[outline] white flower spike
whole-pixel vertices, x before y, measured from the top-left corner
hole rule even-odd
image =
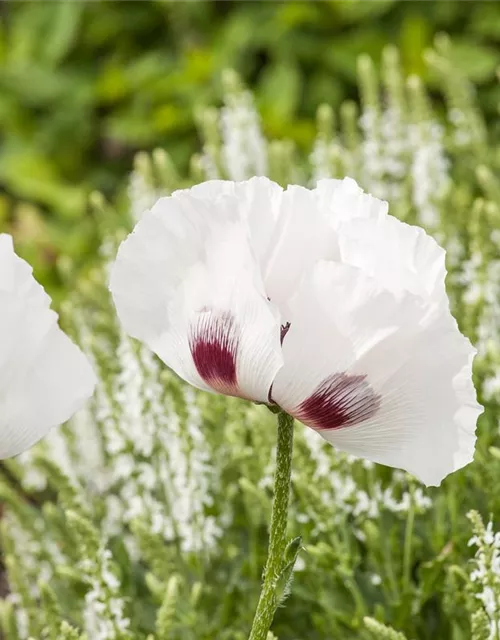
[[[473,459],[476,422],[481,411],[472,382],[473,346],[460,332],[450,312],[445,283],[444,251],[420,228],[407,225],[388,214],[388,204],[365,194],[352,179],[319,181],[315,190],[290,185],[285,191],[266,178],[254,178],[245,182],[211,181],[159,200],[122,244],[112,270],[110,286],[119,317],[127,333],[145,342],[162,360],[188,382],[202,389],[278,405],[342,450],[387,465],[405,469],[430,485],[438,485],[447,474],[468,464]]]
[[[31,267],[15,254],[11,236],[0,233],[0,344],[0,460],[14,456],[29,448],[46,435],[51,428],[61,424],[71,417],[92,394],[95,384],[95,376],[85,356],[59,328],[56,313],[50,309],[50,299],[33,277]]]

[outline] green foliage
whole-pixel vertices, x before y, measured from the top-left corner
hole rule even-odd
[[[380,623],[372,618],[366,617],[364,621],[366,628],[371,632],[373,639],[384,640],[407,640],[405,636],[401,633],[397,632],[389,627]]]
[[[61,640],[87,640],[87,636],[85,634],[81,634],[78,630],[70,625],[64,620],[61,624],[58,638]]]
[[[500,22],[496,5],[455,1],[422,4],[417,2],[329,0],[318,2],[177,2],[148,0],[128,3],[126,9],[118,4],[97,2],[7,3],[3,8],[0,29],[0,224],[15,232],[18,246],[53,292],[59,294],[64,281],[58,267],[59,256],[69,256],[82,270],[98,249],[94,217],[86,202],[94,189],[114,197],[137,149],[166,148],[183,176],[197,144],[196,114],[222,97],[221,78],[225,69],[234,67],[254,91],[267,137],[292,140],[302,152],[309,147],[315,135],[314,118],[317,106],[324,101],[336,108],[357,96],[357,57],[368,53],[379,68],[386,43],[399,45],[406,74],[419,74],[432,89],[439,85],[439,78],[425,63],[425,53],[441,30],[455,35],[449,51],[450,65],[475,83],[487,119],[496,122],[499,88],[494,75],[499,62]],[[272,162],[278,166],[285,151],[280,145],[272,148]],[[123,216],[123,197],[116,200]],[[342,112],[349,119],[348,102]]]
[[[175,623],[176,613],[178,605],[177,601],[179,596],[178,590],[179,578],[174,575],[168,581],[166,585],[164,597],[160,608],[158,612],[156,624],[157,633],[159,640],[168,640],[172,635],[172,630]]]

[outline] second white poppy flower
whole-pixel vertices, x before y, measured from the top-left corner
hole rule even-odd
[[[340,449],[386,465],[403,468],[430,485],[439,484],[444,476],[472,461],[476,422],[480,411],[471,377],[474,349],[460,333],[450,310],[445,288],[444,251],[422,229],[407,225],[387,214],[388,204],[363,193],[352,179],[320,181],[314,190],[292,185],[285,190],[264,177],[243,182],[211,181],[159,200],[120,247],[109,285],[125,331],[147,344],[176,373],[199,389],[275,404],[315,430]]]

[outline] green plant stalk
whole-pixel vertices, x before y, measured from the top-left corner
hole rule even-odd
[[[403,586],[404,590],[409,589],[411,576],[411,561],[412,551],[413,533],[415,517],[415,506],[413,494],[413,488],[411,488],[410,506],[408,511],[404,542],[403,565]]]
[[[264,572],[263,584],[249,637],[249,640],[266,640],[276,610],[280,603],[280,593],[278,593],[278,582],[285,565],[286,534],[291,477],[292,456],[293,452],[294,419],[284,412],[279,412],[275,477],[274,484],[274,496],[272,509],[268,555]]]

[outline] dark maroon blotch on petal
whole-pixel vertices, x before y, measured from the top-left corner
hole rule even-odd
[[[281,344],[283,344],[283,341],[290,328],[291,324],[290,322],[287,322],[283,325],[281,325],[280,336]]]
[[[294,414],[298,419],[314,429],[336,429],[359,423],[372,417],[376,414],[380,406],[380,396],[376,394],[367,381],[365,375],[351,375],[344,373],[338,373],[330,376],[321,383],[311,396],[302,402]]]
[[[238,391],[237,370],[236,366],[238,346],[238,337],[235,320],[229,312],[216,312],[204,309],[192,331],[189,342],[194,363],[199,374],[206,384],[218,392],[228,395],[240,395]]]

